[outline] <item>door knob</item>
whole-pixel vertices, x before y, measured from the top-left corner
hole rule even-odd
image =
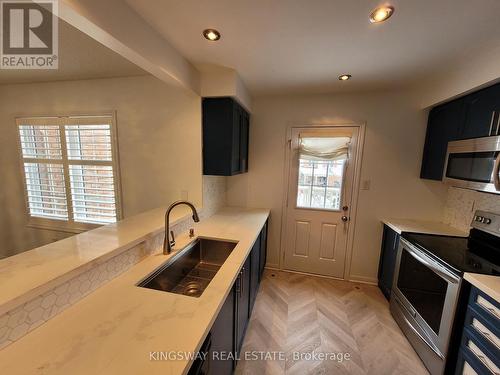
[[[348,221],[348,217],[344,215],[344,216],[341,217],[341,219],[343,222],[347,222]]]

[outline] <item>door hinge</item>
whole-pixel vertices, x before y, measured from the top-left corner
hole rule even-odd
[[[291,149],[291,145],[292,141],[291,139],[288,139],[287,144],[288,142],[288,148]]]

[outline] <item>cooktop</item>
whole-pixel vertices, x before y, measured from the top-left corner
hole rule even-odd
[[[423,250],[441,263],[447,266],[457,273],[461,274],[465,272],[468,272],[500,276],[500,238],[494,235],[472,227],[469,237],[460,237],[413,233],[403,233],[401,236],[411,243]]]

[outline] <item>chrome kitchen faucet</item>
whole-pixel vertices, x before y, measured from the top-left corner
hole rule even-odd
[[[192,217],[195,222],[200,222],[199,217],[196,209],[193,204],[187,201],[180,200],[175,202],[170,205],[166,212],[165,217],[165,231],[163,247],[163,254],[165,255],[170,254],[172,246],[176,245],[175,244],[175,239],[173,231],[170,231],[169,226],[169,217],[171,210],[175,207],[179,205],[184,204],[190,207],[193,213]],[[169,233],[171,234],[172,238],[170,241],[169,237]]]

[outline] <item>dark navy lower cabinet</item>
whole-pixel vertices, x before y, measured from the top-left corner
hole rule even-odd
[[[267,221],[255,242],[250,253],[242,266],[240,273],[225,301],[199,353],[208,353],[203,360],[194,361],[188,373],[190,375],[229,375],[233,373],[236,367],[237,360],[241,354],[241,348],[261,280],[261,257],[263,244],[265,252],[266,237],[262,235],[267,232]]]
[[[260,280],[260,247],[261,243],[260,241],[260,237],[258,237],[255,242],[252,248],[250,256],[250,278],[249,315],[251,314],[255,301],[258,291]]]
[[[400,235],[395,231],[386,225],[384,225],[382,243],[378,274],[378,285],[385,297],[389,300],[390,298],[395,267]]]
[[[250,255],[246,260],[241,270],[236,287],[236,330],[235,334],[236,354],[240,353],[241,348],[245,334],[249,319],[250,291]]]
[[[500,304],[492,298],[476,288],[472,287],[467,308],[466,315],[461,337],[460,346],[455,372],[456,375],[468,374],[491,375],[500,374],[500,351],[499,347],[500,339]]]
[[[235,316],[235,295],[236,297],[234,285],[232,290],[228,295],[224,304],[220,311],[218,316],[214,323],[210,332],[211,338],[211,346],[209,352],[209,370],[206,374],[228,375],[232,373],[235,367],[234,354]]]
[[[260,261],[259,279],[262,280],[264,270],[267,258],[267,242],[268,226],[268,222],[267,220],[262,229],[259,237],[260,239]]]

